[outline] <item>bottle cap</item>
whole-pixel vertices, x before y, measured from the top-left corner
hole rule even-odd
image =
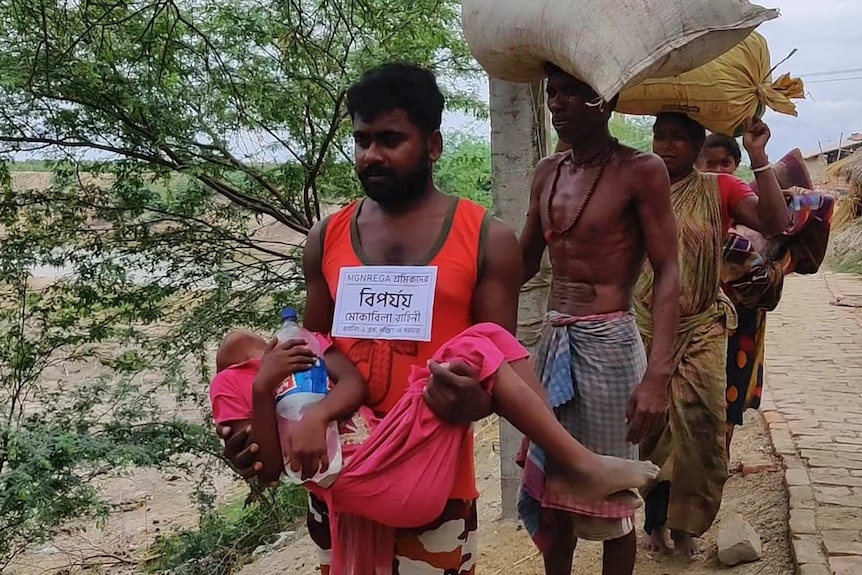
[[[297,312],[294,308],[288,307],[282,309],[280,313],[280,317],[282,321],[292,321],[296,322],[298,320],[298,316]]]

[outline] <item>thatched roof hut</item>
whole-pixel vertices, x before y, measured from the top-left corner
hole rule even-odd
[[[833,222],[833,228],[839,227],[862,217],[862,153],[857,153],[832,164],[827,168],[826,173],[830,178],[837,178],[846,182],[850,185],[849,193],[844,197],[840,198]]]

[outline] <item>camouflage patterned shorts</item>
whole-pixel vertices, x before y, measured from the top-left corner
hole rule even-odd
[[[450,500],[439,518],[427,526],[413,530],[399,530],[396,534],[393,575],[474,575],[476,562],[478,558],[476,501]],[[309,507],[307,523],[311,538],[318,548],[322,575],[330,575],[332,541],[330,532],[328,510],[323,502],[309,493]]]

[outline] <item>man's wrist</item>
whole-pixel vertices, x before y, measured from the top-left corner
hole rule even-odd
[[[493,414],[494,412],[493,396],[489,396],[488,402],[484,404],[482,411],[483,415],[474,421],[480,421]]]
[[[273,383],[264,379],[259,378],[255,378],[252,389],[253,393],[262,394],[272,394],[279,383]]]
[[[673,375],[673,369],[669,366],[664,366],[648,367],[648,368],[642,380],[649,383],[657,384],[659,383],[668,385]]]
[[[491,394],[486,394],[488,397],[482,397],[481,402],[476,402],[466,411],[462,413],[456,418],[460,420],[455,423],[464,424],[471,424],[482,420],[494,413],[494,402]]]
[[[324,424],[328,424],[334,419],[325,407],[319,402],[309,407],[304,411],[303,416],[316,420]]]

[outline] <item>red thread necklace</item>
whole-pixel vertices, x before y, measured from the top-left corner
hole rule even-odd
[[[567,154],[557,165],[551,189],[548,198],[546,212],[549,228],[545,235],[546,241],[549,241],[553,234],[564,235],[573,229],[580,219],[589,201],[596,190],[599,183],[612,156],[618,142],[616,138],[612,138],[603,158],[598,167],[597,172],[591,185],[570,223],[562,229],[557,229],[554,223],[552,205],[557,192],[558,182],[560,177],[563,164],[569,161],[575,162],[571,159],[571,154]],[[599,155],[597,154],[593,159]]]

